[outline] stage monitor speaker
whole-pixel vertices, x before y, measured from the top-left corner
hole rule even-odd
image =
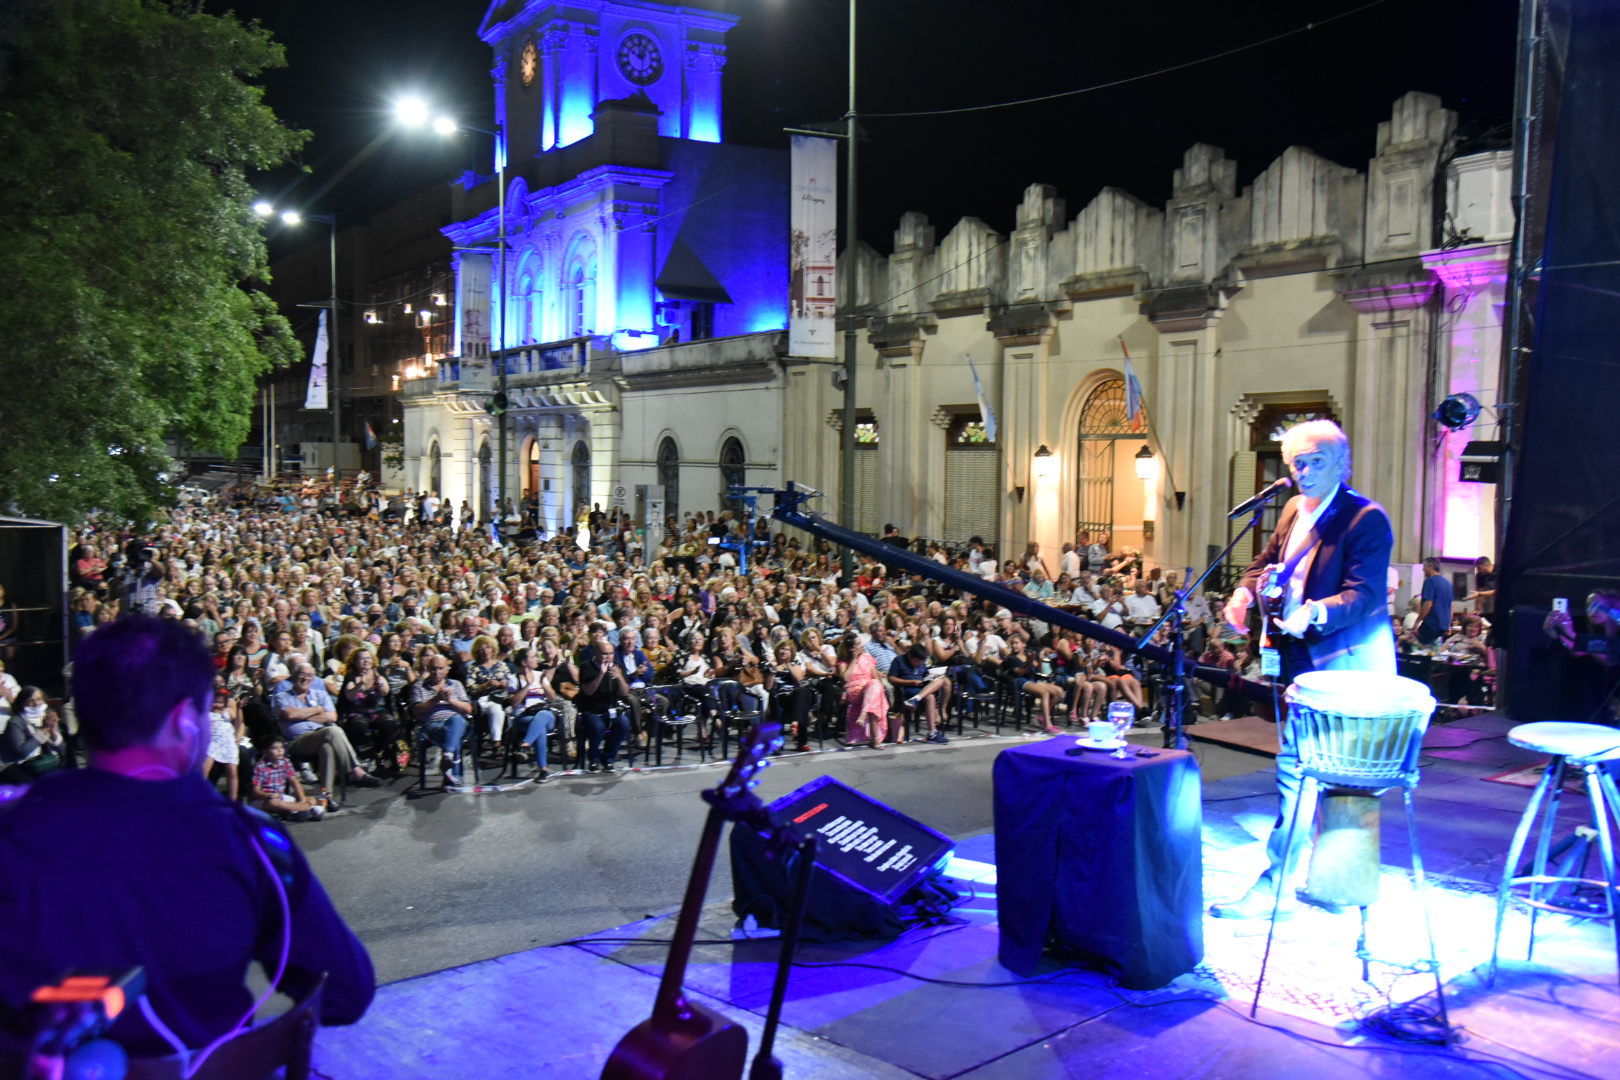
[[[826,775],[777,800],[768,808],[775,822],[792,823],[818,841],[803,936],[812,941],[854,937],[894,937],[916,923],[944,913],[956,902],[956,893],[937,880],[955,845],[950,838]],[[793,886],[792,870],[750,828],[733,828],[730,843],[734,896],[733,909],[739,919],[752,915],[760,926],[781,929],[790,911]]]

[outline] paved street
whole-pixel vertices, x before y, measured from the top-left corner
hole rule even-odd
[[[676,908],[684,888],[705,808],[698,792],[719,782],[724,769],[716,767],[557,778],[540,787],[493,795],[402,796],[404,781],[375,792],[360,792],[360,809],[323,823],[295,826],[295,834],[346,918],[372,951],[380,981],[386,982],[607,929]],[[760,792],[767,802],[827,773],[957,839],[992,829],[991,763],[1012,738],[968,737],[942,747],[919,744],[883,749],[782,756],[763,775]],[[1269,767],[1269,759],[1198,746],[1207,781]],[[724,845],[710,899],[725,899],[732,893]],[[1142,745],[1157,745],[1157,732],[1134,736]]]

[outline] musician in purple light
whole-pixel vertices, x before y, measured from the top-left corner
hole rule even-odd
[[[1348,439],[1338,425],[1328,420],[1314,420],[1291,427],[1282,437],[1282,454],[1299,492],[1285,506],[1270,541],[1247,569],[1223,611],[1226,623],[1245,634],[1250,606],[1260,600],[1264,649],[1273,650],[1277,684],[1283,687],[1307,671],[1352,670],[1387,676],[1395,673],[1395,645],[1388,617],[1385,589],[1393,541],[1390,519],[1381,505],[1348,487],[1351,459]],[[1241,899],[1213,906],[1210,913],[1221,918],[1258,918],[1271,914],[1279,873],[1288,881],[1296,869],[1308,830],[1297,830],[1292,850],[1287,848],[1287,824],[1304,787],[1292,726],[1283,718],[1277,759],[1278,815],[1267,844],[1268,869]],[[1296,895],[1285,890],[1280,914],[1292,914]],[[1300,805],[1302,817],[1309,821],[1315,805]]]

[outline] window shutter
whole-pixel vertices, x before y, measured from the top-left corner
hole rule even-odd
[[[879,488],[879,448],[877,444],[858,444],[855,449],[855,520],[852,527],[861,532],[875,535],[879,530],[878,516]]]
[[[946,453],[944,540],[953,545],[963,545],[972,535],[979,535],[992,544],[998,544],[999,498],[998,472],[1000,456],[997,447],[953,446]]]
[[[1230,464],[1228,505],[1234,505],[1256,493],[1259,487],[1257,480],[1257,454],[1252,450],[1241,450],[1233,453]],[[1239,571],[1253,561],[1255,553],[1255,534],[1251,531],[1234,550],[1228,560],[1228,567]],[[1244,521],[1235,521],[1228,524],[1229,536],[1243,525]]]

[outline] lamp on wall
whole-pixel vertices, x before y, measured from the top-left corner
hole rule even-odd
[[[1034,455],[1033,466],[1033,474],[1035,478],[1044,480],[1049,478],[1055,473],[1057,462],[1054,454],[1045,444],[1041,444]]]
[[[1146,480],[1153,480],[1157,474],[1157,463],[1154,455],[1148,444],[1144,444],[1134,457],[1136,474],[1139,479]]]

